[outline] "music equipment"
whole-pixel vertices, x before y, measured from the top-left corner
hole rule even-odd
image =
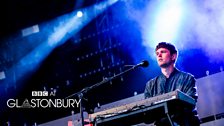
[[[142,119],[146,118],[146,117],[144,117],[147,113],[147,119],[149,117],[151,116],[151,119],[146,120],[152,122],[155,118],[157,116],[154,116],[156,113],[161,115],[161,113],[164,113],[170,120],[169,113],[169,106],[172,106],[173,111],[175,109],[175,105],[183,106],[184,105],[191,106],[195,106],[196,102],[193,98],[178,90],[176,90],[171,92],[160,95],[153,97],[137,101],[129,104],[116,107],[102,111],[91,114],[90,115],[90,121],[95,123],[97,126],[102,124],[103,125],[107,126],[112,125],[117,125],[121,123],[121,121],[123,125],[127,125],[139,123],[140,121],[144,121]],[[135,120],[137,119],[136,118],[142,118],[140,119]]]

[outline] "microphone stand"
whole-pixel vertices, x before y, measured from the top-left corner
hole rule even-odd
[[[132,65],[132,67],[120,73],[113,76],[107,78],[103,78],[103,79],[102,81],[95,84],[91,86],[85,88],[78,92],[68,96],[69,97],[64,98],[66,99],[69,98],[73,96],[77,96],[76,95],[79,97],[80,101],[80,111],[82,126],[84,126],[84,118],[83,111],[83,107],[82,103],[84,98],[84,94],[88,92],[88,91],[97,87],[110,81],[130,71],[135,69],[136,68],[143,65],[139,64],[137,65]]]

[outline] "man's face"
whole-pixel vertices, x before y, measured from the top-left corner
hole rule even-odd
[[[171,55],[169,50],[165,48],[159,48],[156,52],[156,56],[158,65],[163,68],[165,68],[173,64],[174,64],[174,62],[176,58],[176,54]]]

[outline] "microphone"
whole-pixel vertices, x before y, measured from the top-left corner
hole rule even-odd
[[[144,67],[148,67],[149,63],[147,60],[143,60],[143,61],[135,65],[124,65],[127,67],[134,67],[132,68],[141,67],[139,66]]]
[[[146,60],[141,61],[143,62],[138,63],[135,67],[141,66],[142,67],[148,67],[149,66],[149,62]]]

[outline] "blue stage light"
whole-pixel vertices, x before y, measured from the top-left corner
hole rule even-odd
[[[78,16],[76,17],[82,17],[83,16],[83,12],[82,11],[78,11],[76,15]]]

